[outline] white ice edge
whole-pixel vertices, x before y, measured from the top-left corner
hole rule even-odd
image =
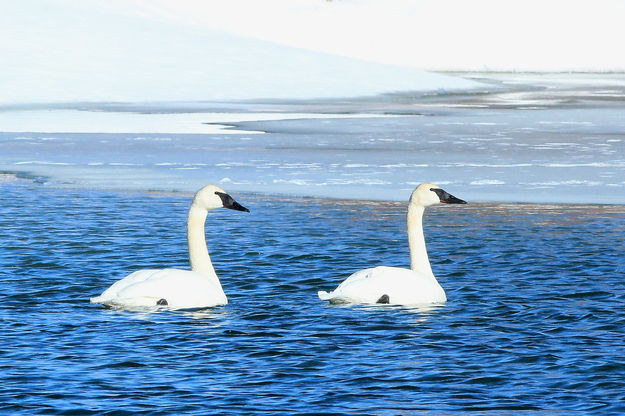
[[[306,113],[173,113],[166,114],[158,113],[110,112],[104,111],[57,110],[17,110],[13,111],[0,111],[0,132],[65,133],[125,133],[148,134],[262,134],[262,131],[251,131],[234,129],[228,124],[249,121],[269,121],[293,119],[363,118],[386,117],[402,117],[397,115],[365,114],[360,113],[348,114]]]

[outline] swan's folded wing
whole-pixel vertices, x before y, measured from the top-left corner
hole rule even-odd
[[[330,292],[321,291],[317,293],[321,300],[326,300],[333,304],[346,303],[373,303],[380,297],[375,298],[377,291],[371,289],[371,280],[375,273],[376,268],[370,268],[355,272],[340,284],[334,291]]]
[[[344,280],[334,291],[337,295],[339,292],[346,291],[350,292],[368,291],[380,286],[380,283],[384,283],[380,279],[381,275],[380,271],[384,267],[376,267],[361,270],[354,273]]]
[[[114,283],[99,296],[94,297],[89,300],[93,303],[102,303],[115,298],[128,287],[135,284],[143,282],[151,278],[158,273],[164,271],[161,269],[147,269],[134,272],[120,280]]]

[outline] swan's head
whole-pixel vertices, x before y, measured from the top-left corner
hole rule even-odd
[[[426,207],[432,205],[439,203],[458,204],[466,204],[466,201],[460,199],[450,194],[442,189],[438,186],[430,183],[421,183],[413,192],[410,199],[410,203]]]
[[[214,185],[207,185],[196,193],[192,204],[203,209],[210,210],[220,208],[226,208],[240,211],[249,212],[249,210],[237,202],[223,189]]]

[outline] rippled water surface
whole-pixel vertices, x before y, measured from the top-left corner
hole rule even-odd
[[[616,414],[625,413],[625,307],[623,241],[625,217],[623,206],[491,204],[436,207],[426,213],[426,234],[433,268],[449,297],[447,305],[426,309],[390,307],[329,306],[316,299],[317,289],[331,289],[353,271],[376,264],[408,267],[403,203],[299,199],[233,194],[251,214],[221,210],[209,215],[207,233],[211,254],[231,304],[227,306],[188,312],[135,313],[106,309],[87,300],[133,270],[150,267],[186,267],[185,219],[190,195],[112,192],[49,188],[26,181],[1,182],[2,202],[0,206],[0,280],[3,290],[0,305],[0,372],[0,414],[196,414],[374,415],[439,414],[475,411],[486,414]],[[462,189],[448,189],[461,198]]]

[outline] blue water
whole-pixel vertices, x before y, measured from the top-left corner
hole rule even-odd
[[[317,289],[331,289],[354,270],[374,265],[408,266],[404,219],[405,203],[289,198],[234,193],[235,198],[252,210],[250,214],[222,210],[209,215],[207,235],[213,260],[231,304],[201,311],[142,314],[106,309],[87,300],[130,272],[145,267],[187,267],[184,223],[190,195],[52,188],[32,181],[8,179],[0,183],[0,283],[2,290],[0,305],[0,414],[221,415],[357,415],[532,414],[623,414],[625,410],[625,301],[623,241],[625,214],[624,206],[590,205],[473,204],[460,207],[435,207],[426,213],[425,229],[432,265],[449,298],[447,305],[429,308],[328,306],[316,298]],[[462,199],[462,189],[447,189]]]

